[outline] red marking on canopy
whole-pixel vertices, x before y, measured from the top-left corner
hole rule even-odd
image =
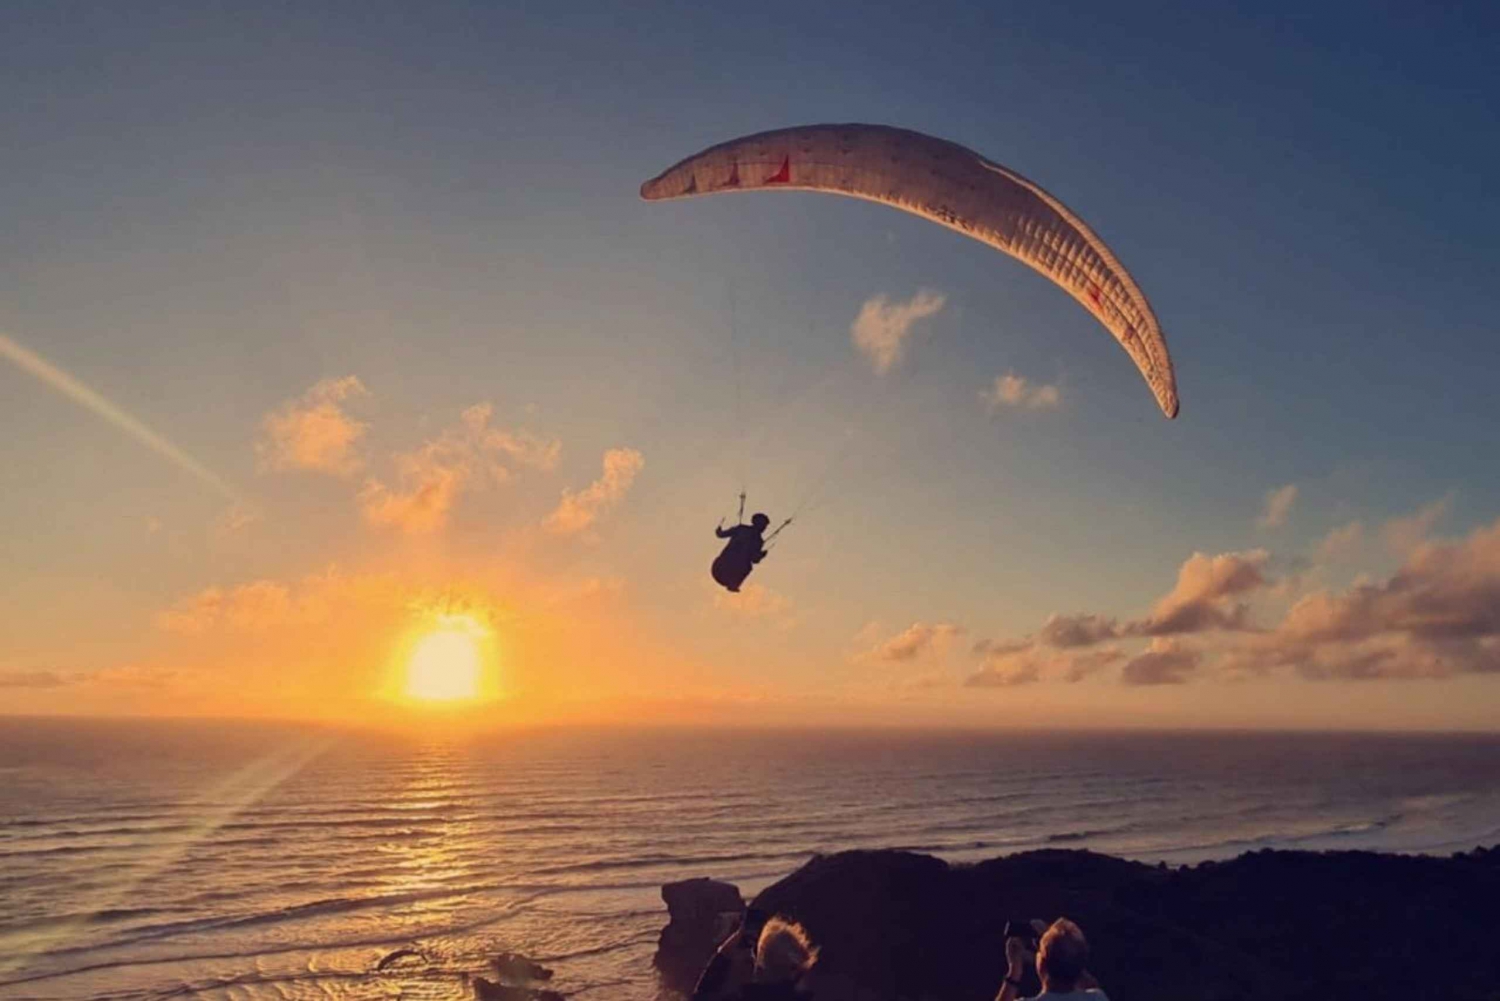
[[[766,179],[763,183],[768,184],[784,184],[790,182],[790,171],[789,154],[784,156],[783,163],[777,172]]]
[[[1088,293],[1090,297],[1096,305],[1101,305],[1100,291],[1098,286],[1090,281],[1088,289]]]
[[[721,187],[737,187],[741,185],[737,161],[732,164],[731,174]]]

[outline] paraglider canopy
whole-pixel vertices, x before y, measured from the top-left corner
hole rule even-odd
[[[883,203],[947,226],[1017,258],[1056,283],[1098,319],[1132,358],[1168,419],[1177,416],[1179,404],[1173,367],[1158,320],[1139,286],[1101,239],[1075,214],[1037,184],[961,145],[912,131],[880,125],[830,124],[788,128],[736,138],[691,155],[640,186],[641,197],[653,201],[737,191],[805,190],[845,195]]]

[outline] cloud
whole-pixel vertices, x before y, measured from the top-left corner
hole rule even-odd
[[[215,523],[215,531],[221,535],[230,535],[238,533],[261,520],[261,515],[255,510],[245,503],[236,503],[224,511]]]
[[[878,644],[869,653],[879,660],[902,662],[913,660],[930,651],[941,653],[952,640],[964,633],[963,627],[949,622],[929,623],[919,621],[914,623],[898,634]]]
[[[541,438],[527,431],[507,430],[489,427],[489,422],[493,414],[493,406],[487,402],[470,407],[462,413],[462,422],[474,446],[482,453],[507,457],[512,464],[550,472],[556,468],[561,454],[561,444],[559,440]]]
[[[70,683],[69,679],[54,671],[46,670],[14,671],[0,672],[0,688],[52,688],[64,686]]]
[[[464,464],[450,464],[426,447],[415,452],[396,456],[399,484],[395,489],[376,479],[367,481],[358,498],[364,518],[372,526],[397,528],[411,534],[428,534],[441,529],[446,523],[450,511],[470,474],[470,469]]]
[[[217,623],[224,599],[224,593],[218,587],[209,587],[198,593],[178,600],[172,607],[157,613],[154,619],[157,629],[183,635],[195,635],[206,631]]]
[[[1130,659],[1125,665],[1121,674],[1121,680],[1128,685],[1184,684],[1199,666],[1200,654],[1196,651],[1184,647],[1176,640],[1164,637],[1155,639],[1146,651]]]
[[[1251,666],[1261,674],[1281,667],[1312,680],[1439,679],[1468,674],[1500,672],[1500,523],[1499,519],[1458,541],[1416,541],[1401,566],[1384,581],[1359,580],[1343,591],[1323,590],[1307,594],[1292,605],[1272,631],[1244,636],[1224,653],[1224,662]],[[1403,525],[1399,533],[1403,544],[1421,536],[1442,509],[1431,504]]]
[[[1315,556],[1321,562],[1335,562],[1358,550],[1364,539],[1364,526],[1361,521],[1356,520],[1331,530],[1316,547]]]
[[[1124,659],[1126,654],[1114,647],[1093,650],[1059,649],[1028,644],[1020,646],[1010,645],[987,653],[982,668],[964,681],[969,687],[1013,687],[1054,679],[1075,684]]]
[[[990,687],[995,688],[1016,687],[1039,682],[1046,660],[1035,655],[1034,651],[1027,650],[1023,652],[1015,652],[987,663],[978,671],[965,680],[966,687]]]
[[[268,580],[259,580],[237,586],[228,592],[213,586],[181,599],[155,616],[155,623],[160,630],[183,635],[199,635],[223,624],[242,631],[259,631],[282,624],[291,618],[293,610],[291,595],[285,586]]]
[[[183,671],[158,665],[138,664],[127,664],[94,671],[78,680],[87,684],[120,689],[163,689],[185,676]]]
[[[1381,529],[1381,538],[1394,554],[1403,556],[1420,546],[1430,535],[1436,524],[1447,514],[1452,502],[1452,494],[1424,505],[1412,515],[1387,521]]]
[[[1069,648],[1091,646],[1107,640],[1118,638],[1121,634],[1116,620],[1093,614],[1065,615],[1055,614],[1049,617],[1037,634],[1037,641],[1043,645],[1059,648]]]
[[[917,321],[936,314],[944,307],[946,299],[943,294],[930,290],[919,290],[909,301],[892,303],[885,294],[875,295],[865,302],[851,327],[852,342],[869,359],[876,373],[883,375],[891,370],[902,358],[906,340]]]
[[[407,598],[389,575],[348,575],[333,567],[290,585],[266,579],[250,581],[226,589],[215,585],[181,598],[154,616],[155,626],[162,631],[185,636],[196,636],[220,630],[238,633],[259,633],[285,626],[314,626],[328,622],[340,608],[356,605],[386,605],[398,608]]]
[[[1288,484],[1267,492],[1264,499],[1262,512],[1256,520],[1257,526],[1266,529],[1278,528],[1285,524],[1298,495],[1298,488],[1296,484]]]
[[[1500,672],[1500,644],[1493,640],[1454,642],[1433,642],[1400,635],[1387,635],[1357,642],[1314,646],[1298,652],[1292,665],[1301,677],[1315,681],[1410,680],[1443,680],[1457,675]]]
[[[1218,629],[1246,629],[1247,605],[1234,603],[1232,599],[1265,586],[1268,582],[1263,569],[1270,555],[1265,549],[1210,555],[1195,553],[1181,566],[1175,587],[1155,605],[1150,616],[1130,626],[1131,632],[1148,636],[1162,636]]]
[[[1050,617],[1038,632],[1013,641],[977,643],[975,652],[985,657],[984,667],[967,682],[979,686],[1004,686],[1056,679],[1072,680],[1124,659],[1120,680],[1131,685],[1181,684],[1213,671],[1217,676],[1263,675],[1280,669],[1313,680],[1442,679],[1464,675],[1500,673],[1500,518],[1460,539],[1415,541],[1441,513],[1441,505],[1430,505],[1406,520],[1398,535],[1412,546],[1397,571],[1382,580],[1359,579],[1343,590],[1323,589],[1300,596],[1272,628],[1251,628],[1248,600],[1275,593],[1264,569],[1269,557],[1263,549],[1210,556],[1197,552],[1181,566],[1176,584],[1144,618],[1122,623],[1093,614]],[[1337,550],[1359,536],[1355,522],[1334,531]],[[1150,646],[1132,655],[1121,654],[1118,644],[1150,636]],[[1177,636],[1213,633],[1204,646],[1188,648]]]
[[[644,465],[644,458],[639,451],[629,448],[615,448],[604,452],[602,476],[580,491],[565,490],[558,506],[545,520],[544,525],[551,532],[561,535],[574,535],[592,526],[600,517],[623,499]]]
[[[376,527],[394,527],[411,534],[428,534],[443,528],[456,501],[467,488],[506,483],[512,476],[512,467],[522,466],[545,471],[556,467],[562,444],[554,439],[543,439],[527,433],[490,427],[494,407],[484,402],[463,410],[459,422],[415,450],[394,456],[397,479],[395,487],[373,477],[367,480],[358,498],[366,522]]]
[[[1094,613],[1050,616],[1036,632],[1013,641],[981,641],[973,652],[984,657],[984,666],[966,683],[980,687],[1009,686],[1053,679],[1076,682],[1123,661],[1122,681],[1133,685],[1183,681],[1197,668],[1199,653],[1189,654],[1168,637],[1191,633],[1248,630],[1248,604],[1240,600],[1269,585],[1264,569],[1270,554],[1259,549],[1213,555],[1195,553],[1180,566],[1175,586],[1156,603],[1148,617],[1124,622]],[[1133,657],[1114,644],[1147,637],[1153,638],[1150,647]]]
[[[749,618],[781,617],[790,611],[792,604],[790,599],[768,587],[752,582],[743,586],[736,595],[715,586],[713,603],[715,607]]]
[[[1054,384],[1036,384],[1010,371],[996,378],[992,386],[979,392],[979,396],[990,414],[994,414],[1003,409],[1046,410],[1057,409],[1060,405],[1060,388]]]
[[[571,581],[549,588],[546,595],[546,603],[553,605],[579,605],[593,603],[608,603],[616,601],[626,592],[627,583],[623,578],[616,576],[589,576],[581,580]]]
[[[1283,637],[1307,640],[1354,640],[1384,634],[1401,634],[1420,641],[1470,640],[1500,638],[1500,519],[1494,525],[1478,529],[1461,542],[1426,543],[1417,547],[1398,571],[1383,583],[1358,583],[1342,594],[1318,593],[1308,595],[1291,608],[1276,633]]]
[[[349,417],[343,406],[346,401],[370,395],[358,377],[351,375],[342,378],[321,380],[298,399],[289,401],[262,419],[260,437],[254,446],[260,471],[308,470],[344,477],[352,475],[364,466],[364,459],[355,451],[369,425]]]
[[[1011,641],[999,641],[988,639],[982,639],[975,642],[971,647],[972,653],[978,656],[996,656],[1028,649],[1033,645],[1033,638],[1028,636],[1019,640]]]

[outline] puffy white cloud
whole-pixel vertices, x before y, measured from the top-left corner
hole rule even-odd
[[[1019,409],[1036,411],[1057,409],[1061,402],[1060,388],[1054,384],[1037,384],[1011,371],[996,377],[992,385],[979,393],[979,397],[992,415],[1003,409]]]
[[[415,450],[394,456],[398,480],[393,487],[372,476],[358,495],[364,519],[371,525],[395,527],[412,534],[431,533],[443,528],[459,496],[468,489],[501,484],[511,479],[513,467],[522,466],[543,470],[555,468],[562,446],[556,439],[542,439],[528,433],[490,427],[493,407],[485,402],[465,409],[458,422]]]
[[[1177,640],[1166,637],[1155,638],[1148,649],[1132,658],[1126,663],[1121,673],[1121,681],[1130,685],[1183,684],[1197,669],[1201,659],[1199,653],[1182,645]]]
[[[428,447],[396,457],[399,485],[393,488],[378,480],[370,479],[360,493],[359,501],[364,518],[370,525],[395,527],[412,534],[425,534],[437,531],[445,525],[450,511],[472,472],[467,464],[452,461],[437,454]]]
[[[1124,622],[1094,613],[1050,616],[1036,632],[1009,642],[981,641],[973,651],[984,658],[983,668],[967,680],[973,686],[1008,686],[1047,680],[1078,681],[1124,661],[1120,679],[1129,684],[1158,684],[1183,682],[1196,671],[1202,656],[1179,645],[1173,638],[1181,634],[1248,630],[1248,605],[1240,600],[1269,585],[1264,569],[1270,554],[1260,549],[1214,555],[1195,553],[1181,565],[1173,590],[1158,600],[1149,616]],[[1117,644],[1151,636],[1150,647],[1132,657]]]
[[[1264,498],[1262,511],[1256,520],[1257,526],[1267,529],[1277,528],[1284,525],[1298,496],[1298,488],[1296,484],[1288,484],[1267,492]]]
[[[547,471],[555,469],[561,455],[561,444],[559,440],[542,438],[527,431],[509,430],[491,427],[489,422],[493,414],[493,406],[487,402],[467,408],[461,416],[462,425],[468,433],[467,440],[475,451],[487,455],[508,458],[512,464]]]
[[[369,426],[351,417],[343,406],[348,401],[369,395],[358,377],[351,376],[321,380],[298,399],[289,401],[262,419],[260,436],[255,445],[259,469],[266,471],[307,470],[348,477],[364,466],[364,458],[357,453],[357,445]]]
[[[1358,550],[1364,539],[1364,523],[1358,519],[1331,530],[1320,542],[1315,550],[1315,557],[1322,562],[1332,562],[1345,558]]]
[[[767,625],[782,632],[798,626],[799,619],[794,602],[787,596],[767,586],[752,581],[743,586],[738,593],[731,593],[715,585],[708,585],[713,591],[712,603],[715,609],[730,616]]]
[[[909,300],[893,302],[884,294],[873,296],[865,302],[851,327],[851,335],[854,345],[867,357],[878,374],[885,374],[899,362],[905,352],[905,343],[916,323],[941,311],[947,299],[943,294],[923,288]]]
[[[1358,582],[1343,592],[1322,591],[1307,595],[1291,607],[1275,630],[1257,649],[1263,657],[1312,677],[1435,677],[1500,670],[1500,524],[1500,519],[1458,541],[1420,543],[1392,576],[1381,582]]]
[[[792,604],[790,599],[776,591],[757,583],[752,582],[744,585],[738,593],[733,594],[715,586],[713,603],[715,607],[749,618],[783,617],[790,611]]]
[[[967,679],[965,684],[972,687],[1011,687],[1051,680],[1077,683],[1125,659],[1125,654],[1116,647],[1097,649],[1061,649],[1026,643],[1019,645],[991,646],[985,656],[981,668]]]
[[[549,531],[562,535],[574,535],[591,527],[602,515],[620,502],[628,492],[644,465],[643,455],[637,450],[629,448],[615,448],[604,452],[601,476],[584,489],[577,491],[565,490],[558,506],[545,520],[544,525]]]
[[[1147,618],[1130,626],[1131,631],[1142,635],[1161,636],[1218,629],[1241,629],[1247,627],[1247,605],[1234,603],[1233,599],[1264,586],[1268,582],[1263,570],[1270,554],[1264,549],[1210,555],[1195,553],[1180,567],[1177,581],[1173,589],[1157,603]]]
[[[1475,673],[1500,673],[1500,523],[1499,519],[1461,539],[1417,542],[1396,571],[1382,580],[1359,579],[1343,590],[1325,589],[1302,595],[1271,629],[1251,630],[1243,598],[1272,593],[1263,570],[1268,555],[1262,550],[1209,556],[1198,553],[1184,563],[1175,586],[1146,618],[1114,626],[1113,621],[1096,615],[1052,616],[1037,633],[1007,644],[987,643],[975,647],[986,662],[969,684],[1004,685],[1062,677],[1080,654],[1119,651],[1115,645],[1097,651],[1092,644],[1150,636],[1152,645],[1126,660],[1119,679],[1128,684],[1179,684],[1213,671],[1220,675],[1260,675],[1282,669],[1313,680],[1440,679]],[[1175,637],[1191,633],[1214,634],[1199,648],[1186,647]],[[1429,523],[1434,516],[1429,510],[1413,523]],[[1403,539],[1415,537],[1403,526]]]
[[[902,662],[913,660],[930,651],[943,652],[952,640],[963,634],[963,626],[948,622],[928,623],[919,621],[912,624],[903,631],[876,645],[869,653],[878,660]]]
[[[1428,503],[1409,516],[1389,520],[1382,526],[1381,533],[1382,540],[1393,553],[1404,556],[1427,540],[1436,524],[1446,515],[1451,506],[1452,495]]]
[[[1037,639],[1041,644],[1057,648],[1069,648],[1091,646],[1107,640],[1115,639],[1122,635],[1116,620],[1093,614],[1064,615],[1055,614],[1049,617],[1037,634]]]
[[[185,596],[155,615],[155,625],[163,631],[192,637],[220,630],[242,633],[256,633],[287,626],[310,626],[327,622],[343,608],[381,605],[397,609],[410,600],[410,593],[401,590],[392,576],[375,574],[349,575],[332,568],[289,584],[267,579],[252,580],[226,589],[214,585]]]

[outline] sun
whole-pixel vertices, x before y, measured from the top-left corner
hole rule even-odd
[[[415,642],[407,659],[404,693],[410,699],[426,702],[452,702],[476,699],[480,694],[484,663],[483,642],[487,632],[481,624],[467,615],[442,615],[435,626]]]

